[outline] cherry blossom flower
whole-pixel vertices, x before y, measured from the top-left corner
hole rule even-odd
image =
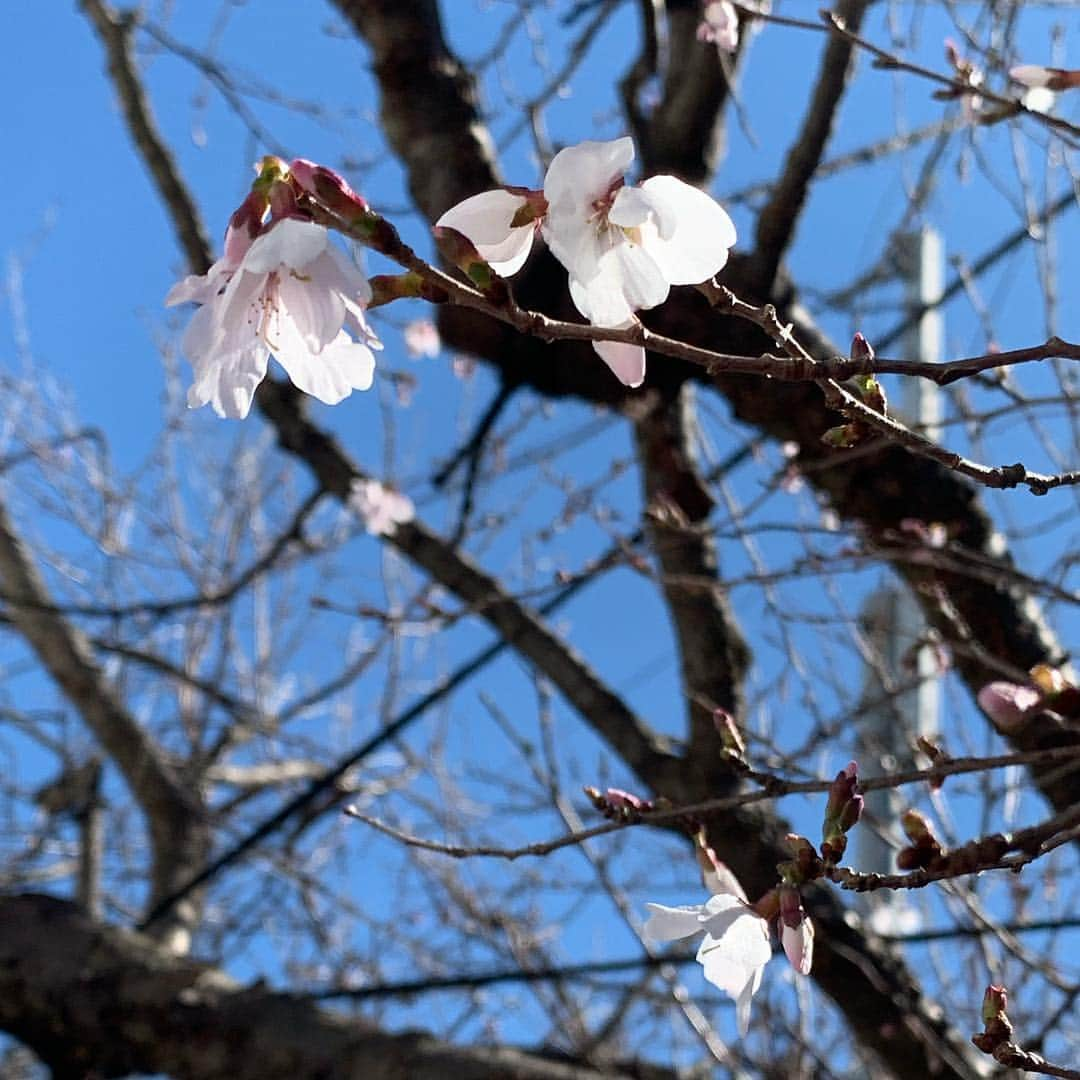
[[[726,212],[707,194],[669,175],[654,176],[637,186],[625,185],[624,174],[634,158],[633,139],[626,137],[608,142],[587,141],[560,151],[550,163],[543,186],[549,208],[541,230],[549,247],[569,273],[570,295],[576,307],[593,325],[620,329],[633,323],[635,310],[653,308],[666,300],[671,286],[695,284],[708,280],[722,268],[736,239],[735,227]],[[631,344],[598,342],[593,346],[624,385],[639,386],[645,378],[645,356],[643,348]]]
[[[1021,97],[1022,104],[1032,112],[1047,113],[1052,110],[1056,102],[1056,92],[1077,85],[1076,78],[1080,73],[1057,68],[1049,68],[1036,65],[1020,65],[1010,69],[1009,78],[1027,88]]]
[[[257,219],[237,228],[235,214],[223,257],[203,276],[191,276],[176,284],[165,299],[168,306],[189,302],[199,304],[180,346],[194,367],[194,382],[188,394],[189,408],[211,403],[219,416],[245,418],[257,387],[266,374],[268,357],[272,353],[298,388],[328,404],[336,404],[356,389],[368,389],[373,381],[374,359],[371,350],[382,346],[365,321],[364,309],[371,295],[366,277],[331,244],[326,228],[308,220],[290,217],[271,222],[253,240],[250,235],[261,226]]]
[[[361,519],[368,534],[387,536],[392,535],[400,524],[405,524],[413,520],[415,513],[414,505],[407,496],[372,479],[357,478],[352,481],[348,504]]]
[[[730,0],[714,0],[705,6],[702,16],[702,21],[697,28],[697,36],[699,40],[715,44],[720,51],[733,54],[738,47],[739,37],[739,25],[737,13]]]
[[[410,357],[417,358],[423,357],[432,358],[437,357],[441,349],[441,341],[437,328],[430,320],[418,319],[410,322],[404,327],[403,336],[406,349]]]
[[[498,274],[512,274],[525,263],[537,225],[550,249],[568,271],[571,297],[577,309],[594,325],[618,330],[633,326],[636,311],[654,307],[666,300],[671,286],[697,284],[709,279],[723,267],[736,238],[735,227],[726,212],[705,193],[669,175],[654,176],[636,187],[625,183],[624,175],[634,158],[633,140],[627,137],[607,142],[586,141],[558,152],[547,170],[542,193],[515,188],[492,191],[466,199],[443,215],[436,224],[463,233]],[[639,345],[598,341],[593,347],[626,386],[639,386],[645,378],[645,352]]]
[[[646,937],[655,942],[676,940],[704,931],[705,935],[695,959],[702,964],[704,977],[735,1000],[739,1032],[745,1036],[749,1027],[751,999],[761,985],[762,971],[771,956],[767,921],[755,913],[740,897],[730,894],[713,895],[704,905],[677,907],[648,903],[651,914],[644,927]]]

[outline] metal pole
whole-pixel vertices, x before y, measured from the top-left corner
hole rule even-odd
[[[911,767],[915,737],[932,733],[938,729],[939,691],[932,652],[920,644],[926,627],[922,614],[911,592],[888,581],[871,597],[862,614],[863,627],[881,660],[881,670],[867,673],[858,739],[860,767],[868,772],[880,770],[884,772]],[[916,310],[941,298],[944,270],[942,241],[936,232],[927,228],[902,238],[896,254],[906,286],[908,308]],[[911,379],[904,381],[896,411],[904,422],[936,440],[940,433],[943,409],[939,388],[927,380]],[[943,317],[939,310],[926,311],[905,337],[904,356],[928,362],[940,362],[943,355]],[[856,856],[859,870],[883,873],[894,872],[893,846],[869,827],[857,830]],[[866,794],[867,817],[879,823],[886,833],[899,835],[897,819],[904,806],[897,792],[882,790]],[[890,894],[868,894],[866,908],[872,920],[890,924],[915,918],[905,898]]]

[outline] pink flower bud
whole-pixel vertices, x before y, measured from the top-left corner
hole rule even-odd
[[[861,332],[856,332],[853,338],[849,354],[852,359],[860,361],[871,362],[875,359],[875,352],[872,346]]]
[[[809,975],[812,966],[814,937],[814,928],[811,920],[803,912],[803,917],[796,926],[788,925],[786,921],[782,923],[780,936],[783,949],[792,968],[802,976]]]
[[[1038,710],[1043,697],[1039,691],[1030,686],[1020,685],[1002,681],[995,681],[983,687],[976,696],[979,705],[999,730],[1006,732],[1016,729],[1033,713]]]
[[[269,204],[265,190],[253,189],[232,215],[226,230],[224,246],[224,262],[227,269],[234,269],[239,266],[244,256],[254,240],[262,230],[263,222]]]
[[[618,810],[626,809],[640,811],[648,807],[647,801],[632,793],[619,788],[608,788],[604,794],[605,800],[611,808]]]
[[[780,921],[787,927],[798,927],[805,918],[805,914],[798,889],[789,885],[782,885],[779,890],[779,911]]]
[[[366,212],[369,208],[367,202],[353,190],[346,180],[336,171],[306,159],[297,158],[289,166],[289,173],[301,191],[313,197],[334,213],[347,218],[358,212]]]

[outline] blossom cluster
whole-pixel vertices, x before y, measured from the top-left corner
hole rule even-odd
[[[287,166],[278,158],[265,158],[252,191],[232,217],[226,233],[224,255],[203,275],[191,275],[173,286],[165,300],[168,306],[191,302],[199,305],[180,344],[194,369],[194,380],[188,394],[189,408],[210,404],[221,417],[243,418],[248,414],[255,391],[265,375],[271,353],[299,389],[328,404],[337,404],[355,389],[366,390],[372,385],[375,362],[372,350],[382,346],[366,322],[365,309],[372,296],[367,278],[331,241],[327,229],[302,212],[296,197],[303,177],[309,183],[315,167],[301,160]]]
[[[639,185],[628,185],[624,177],[634,158],[633,140],[626,137],[606,142],[587,141],[560,151],[549,164],[541,192],[518,188],[498,189],[472,196],[447,211],[437,222],[437,229],[451,229],[464,235],[497,274],[510,277],[525,265],[537,232],[568,272],[570,296],[578,311],[596,327],[624,329],[634,325],[636,312],[664,303],[672,286],[705,283],[723,267],[736,240],[736,230],[728,214],[707,194],[670,175],[653,176]],[[645,351],[639,344],[599,341],[593,347],[624,385],[639,387],[645,376]]]

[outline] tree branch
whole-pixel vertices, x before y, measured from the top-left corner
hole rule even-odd
[[[229,1076],[233,1080],[420,1080],[597,1080],[676,1079],[670,1070],[645,1065],[603,1071],[507,1047],[456,1047],[421,1032],[386,1033],[367,1021],[321,1010],[308,999],[268,989],[262,982],[241,986],[213,967],[172,957],[145,936],[95,923],[69,903],[47,896],[30,894],[0,899],[0,1027],[33,1049],[58,1080],[164,1073],[182,1080]]]
[[[84,635],[54,610],[48,589],[2,503],[0,503],[0,583],[9,602],[9,621],[24,636],[41,662],[119,769],[144,815],[152,848],[151,906],[185,880],[202,864],[209,849],[209,835],[200,796],[185,784],[106,680]],[[155,929],[176,951],[184,951],[200,907],[194,894]]]

